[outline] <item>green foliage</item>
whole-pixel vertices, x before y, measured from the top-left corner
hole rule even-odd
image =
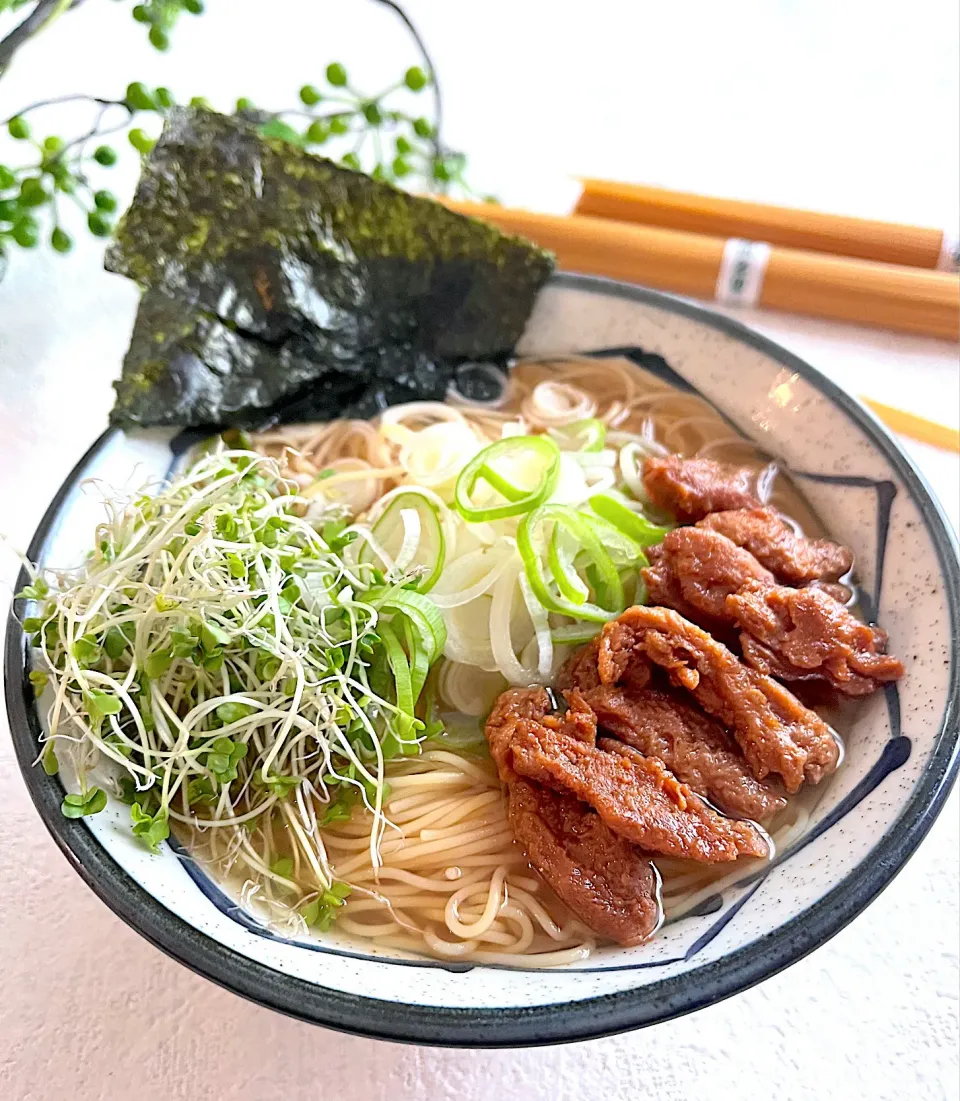
[[[343,906],[352,889],[348,884],[338,881],[334,881],[329,889],[324,891],[320,895],[303,906],[299,912],[307,925],[320,931],[327,931],[336,919],[338,909]]]
[[[171,89],[133,80],[116,100],[87,97],[94,114],[91,129],[69,139],[53,134],[35,138],[36,115],[56,101],[35,103],[4,120],[8,133],[28,155],[21,164],[0,165],[0,257],[10,248],[32,249],[44,241],[58,254],[69,254],[75,242],[60,222],[65,198],[80,207],[91,235],[102,239],[112,235],[118,204],[116,196],[99,185],[98,173],[115,165],[121,153],[111,144],[94,144],[100,135],[115,131],[122,122],[135,123],[126,133],[127,144],[144,157],[152,150],[164,115],[178,102]],[[398,80],[374,96],[352,86],[345,64],[334,60],[314,74],[322,79],[299,86],[295,107],[277,111],[259,109],[249,97],[238,97],[234,110],[268,136],[321,152],[344,166],[416,191],[469,190],[464,179],[465,158],[444,149],[439,143],[435,120],[406,111],[406,106],[433,86],[433,75],[428,66],[409,66]],[[181,14],[203,15],[203,0],[141,0],[128,8],[134,20],[146,28],[150,43],[160,51],[167,50]],[[0,17],[24,5],[28,0],[0,0]],[[212,107],[203,95],[179,99],[195,107]]]
[[[106,792],[97,787],[78,793],[70,793],[65,796],[61,805],[61,811],[64,817],[71,818],[79,818],[96,814],[103,810],[107,802]]]

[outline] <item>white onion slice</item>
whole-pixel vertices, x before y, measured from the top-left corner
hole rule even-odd
[[[507,687],[507,683],[499,672],[485,672],[473,666],[447,661],[442,665],[438,685],[440,696],[455,710],[473,717],[485,717],[492,708],[498,695]]]
[[[553,644],[547,611],[534,595],[527,579],[525,571],[520,571],[519,578],[521,592],[533,625],[538,649],[538,661],[537,670],[542,681],[549,680],[553,664]]]
[[[537,671],[521,664],[514,651],[511,633],[512,608],[522,564],[517,558],[501,575],[494,587],[489,620],[490,644],[498,669],[511,684],[521,686],[537,683]]]
[[[431,601],[441,609],[452,609],[471,602],[486,593],[493,586],[509,563],[511,558],[509,554],[482,549],[468,553],[445,568],[438,584],[430,594]],[[448,591],[438,591],[440,585],[444,586]],[[478,577],[475,581],[467,583],[470,577]]]
[[[403,525],[404,532],[401,544],[394,563],[395,569],[401,572],[407,570],[415,558],[421,536],[421,521],[420,516],[416,509],[402,508],[400,512],[400,518]]]
[[[462,413],[454,407],[441,402],[427,401],[418,401],[395,405],[383,411],[380,415],[380,427],[399,425],[412,418],[431,418],[436,422],[446,421],[451,422],[465,423]]]

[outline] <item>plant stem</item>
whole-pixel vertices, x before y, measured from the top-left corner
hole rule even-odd
[[[434,65],[424,42],[412,21],[400,5],[393,0],[376,0],[376,2],[391,9],[402,21],[410,33],[419,51],[430,80],[434,96],[435,112],[432,143],[436,160],[443,160],[443,147],[441,137],[442,115],[442,101],[439,83]],[[441,192],[446,191],[446,184],[441,182],[438,188]]]
[[[3,76],[18,51],[23,45],[66,11],[79,6],[85,0],[37,0],[36,6],[15,29],[0,41],[0,77]]]
[[[11,116],[3,121],[4,126],[13,118],[25,115],[35,110],[49,106],[63,103],[84,101],[98,104],[104,107],[115,106],[126,106],[123,100],[110,100],[79,93],[60,96],[45,100],[35,102],[21,109]]]

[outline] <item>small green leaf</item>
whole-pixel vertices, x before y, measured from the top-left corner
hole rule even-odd
[[[159,51],[163,52],[169,49],[170,43],[169,34],[160,26],[156,24],[151,26],[148,35],[148,39],[151,45]]]
[[[155,142],[143,129],[135,128],[128,133],[128,142],[140,153],[146,155],[153,149]]]
[[[111,628],[107,633],[104,639],[103,647],[108,656],[113,660],[119,659],[127,649],[127,639],[123,632],[117,628]]]
[[[101,652],[99,644],[96,638],[89,635],[85,635],[76,640],[72,647],[72,654],[81,666],[91,666],[100,660]]]
[[[144,667],[148,677],[153,678],[157,678],[163,675],[169,668],[172,662],[173,658],[172,652],[168,649],[150,654],[146,659]]]
[[[34,670],[29,673],[29,680],[33,688],[35,695],[39,697],[46,688],[49,682],[49,675],[45,672],[41,670]]]
[[[246,568],[239,556],[233,553],[227,553],[226,558],[228,568],[231,578],[237,579],[244,578],[247,572]]]
[[[257,709],[249,705],[235,702],[228,701],[221,704],[216,708],[216,713],[225,725],[240,721],[245,718],[255,713]]]
[[[50,241],[51,247],[57,252],[64,254],[68,253],[73,248],[73,239],[58,226],[52,230]]]
[[[103,810],[107,803],[106,793],[101,789],[96,787],[86,792],[80,793],[71,793],[66,795],[61,805],[61,812],[64,817],[75,819],[96,814]]]
[[[41,758],[41,764],[44,771],[48,776],[56,775],[59,769],[59,763],[55,751],[53,742],[47,742]]]
[[[101,714],[106,715],[119,714],[122,710],[122,701],[114,696],[98,690],[93,690],[88,695],[96,700],[96,705]]]
[[[287,795],[301,783],[301,777],[293,776],[278,776],[274,777],[267,777],[264,782],[266,787],[274,794],[282,798]]]
[[[273,119],[260,125],[259,130],[264,137],[282,140],[299,147],[304,147],[304,138],[293,127],[279,119]]]
[[[205,652],[210,653],[219,646],[224,646],[229,644],[230,640],[230,635],[216,624],[205,622],[200,633],[200,642],[202,647]]]
[[[133,111],[148,110],[154,110],[157,103],[143,82],[133,82],[127,86],[125,98],[127,104]]]
[[[294,863],[291,857],[284,857],[275,861],[271,866],[271,871],[276,875],[286,878],[292,876],[294,869]]]
[[[305,133],[305,138],[306,142],[317,145],[326,143],[330,136],[330,131],[326,124],[318,120],[316,120],[310,124]]]

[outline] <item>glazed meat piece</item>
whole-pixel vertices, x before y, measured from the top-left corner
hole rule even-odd
[[[509,818],[515,837],[546,882],[577,917],[595,932],[624,946],[638,945],[656,931],[663,916],[659,900],[659,875],[643,852],[607,827],[596,812],[576,798],[517,778],[509,787]]]
[[[754,470],[722,464],[708,459],[685,459],[677,455],[671,455],[665,458],[648,458],[644,464],[642,477],[644,486],[653,503],[659,508],[674,515],[680,522],[691,523],[701,519],[712,512],[759,507],[762,503],[757,494],[757,476]]]
[[[618,686],[602,686],[584,693],[585,699],[596,714],[598,727],[648,757],[656,757],[681,781],[729,816],[763,821],[787,805],[782,786],[770,777],[760,782],[755,778],[732,737],[725,728],[677,692],[648,687],[637,692],[629,692]]]
[[[682,527],[667,533],[655,563],[641,571],[650,603],[670,607],[707,628],[716,629],[730,624],[732,618],[726,603],[728,597],[748,585],[762,587],[776,584],[773,575],[758,562],[754,556],[721,534],[701,527]]]
[[[578,689],[589,700],[589,690],[599,688],[601,684],[597,665],[600,641],[599,635],[575,652],[562,667],[556,679],[556,687],[561,690]],[[642,654],[638,652],[627,656],[618,678],[618,684],[629,692],[640,692],[649,684],[652,673],[650,664]]]
[[[821,679],[847,695],[863,695],[875,690],[882,681],[897,679],[904,672],[900,663],[885,654],[886,634],[861,623],[830,593],[831,582],[816,582],[800,590],[775,584],[773,575],[756,561],[752,554],[708,526],[678,528],[666,535],[655,564],[641,571],[651,602],[673,609],[725,641],[733,628],[739,630],[740,647],[746,661],[762,673],[790,681]],[[850,561],[834,557],[835,569]]]
[[[789,794],[796,792],[805,780],[814,784],[836,768],[839,758],[839,742],[828,725],[774,680],[744,665],[735,655],[700,628],[669,609],[633,607],[603,628],[598,655],[598,668],[602,684],[616,684],[618,667],[623,665],[625,651],[641,650],[651,661],[667,670],[672,682],[692,693],[701,707],[733,732],[756,779],[763,780],[772,773],[780,775]]]
[[[798,587],[814,581],[834,582],[849,571],[853,564],[853,554],[849,549],[829,541],[798,536],[790,525],[770,507],[716,512],[699,521],[698,526],[718,532],[747,551],[781,583]]]
[[[576,688],[564,694],[572,702],[564,714],[554,713],[553,700],[546,689],[538,687],[526,689],[508,689],[498,697],[486,721],[485,732],[491,755],[503,783],[511,783],[517,778],[511,763],[511,748],[514,728],[521,722],[537,724],[546,722],[554,730],[573,740],[592,746],[596,743],[596,718]]]
[[[871,693],[881,683],[898,679],[905,672],[901,661],[885,653],[887,637],[884,631],[861,622],[828,594],[817,589],[792,589],[781,586],[770,589],[746,589],[727,598],[728,609],[744,629],[741,642],[745,659],[760,672],[786,680],[823,679],[846,695],[857,696]]]
[[[710,863],[732,861],[743,855],[765,857],[771,854],[769,838],[754,824],[723,818],[654,758],[641,758],[642,763],[605,752],[570,734],[570,712],[563,719],[549,713],[550,701],[544,689],[514,689],[502,694],[486,725],[486,735],[501,778],[510,784],[516,775],[568,793],[592,806],[606,825],[621,836],[651,852]],[[575,689],[567,694],[571,712],[586,707]],[[529,718],[531,709],[540,709],[540,720]]]

